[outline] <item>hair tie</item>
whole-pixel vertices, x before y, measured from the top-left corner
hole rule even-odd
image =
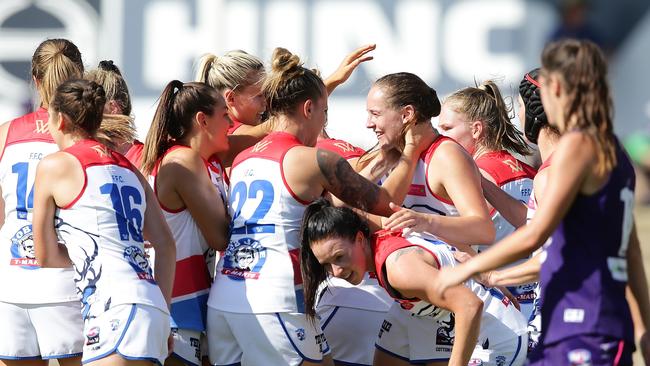
[[[541,86],[539,82],[535,80],[527,73],[525,76],[525,79],[529,81],[530,83],[534,85],[538,88],[541,88]]]

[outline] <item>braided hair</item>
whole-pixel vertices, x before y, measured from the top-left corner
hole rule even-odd
[[[542,128],[550,128],[559,133],[556,128],[550,125],[542,104],[539,90],[540,86],[538,81],[540,68],[535,68],[526,74],[521,81],[519,87],[519,93],[524,103],[525,111],[525,115],[524,132],[527,139],[532,143],[537,144],[539,134]]]

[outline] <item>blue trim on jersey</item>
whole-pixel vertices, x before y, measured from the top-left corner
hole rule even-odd
[[[310,362],[317,363],[321,363],[323,359],[319,360],[316,360],[308,358],[300,351],[293,341],[289,334],[279,313],[275,313],[275,314],[279,321],[281,326],[285,333],[290,343],[294,349],[303,360],[306,360]]]
[[[238,363],[228,364],[210,364],[213,366],[241,366],[241,362],[236,362]]]
[[[187,329],[202,332],[206,330],[207,306],[207,302],[209,294],[205,293],[206,294],[175,302],[172,298],[171,311],[171,327],[174,328]]]
[[[136,308],[136,304],[131,304],[132,308],[123,331],[115,345],[112,349],[108,351],[101,355],[92,358],[87,360],[82,360],[82,364],[84,364],[95,361],[99,359],[104,358],[114,353],[118,353],[117,349],[121,343],[134,317]],[[126,357],[120,354],[121,356]]]
[[[330,314],[327,319],[323,323],[321,327],[322,330],[326,330],[325,329],[336,313],[339,309],[339,306],[336,306],[335,308]]]
[[[201,366],[184,358],[178,354],[174,352],[172,352],[172,353],[170,356],[175,358],[179,360],[187,365],[197,366]]]
[[[387,350],[377,344],[375,344],[375,347],[383,352],[395,357],[401,360],[408,362],[410,362],[410,359],[406,357],[402,356]]]
[[[448,361],[451,359],[449,358],[435,358],[433,359],[429,359],[413,360],[409,362],[412,364],[425,364],[431,362],[437,362]]]
[[[134,357],[125,355],[116,350],[115,353],[128,360],[136,361],[141,360],[143,360],[151,362],[157,364],[158,366],[162,366],[162,364],[157,358],[151,357]]]
[[[0,355],[0,360],[4,359],[9,360],[32,360],[41,359],[43,358],[39,355],[40,356],[6,356]]]
[[[60,355],[48,356],[42,357],[43,360],[56,359],[62,359],[71,358],[75,357],[82,356],[83,352],[79,352],[79,353],[68,354]]]
[[[518,338],[518,342],[516,351],[509,365],[510,366],[512,366],[516,359],[521,349],[522,341],[522,336],[519,336]]]
[[[371,366],[373,365],[362,364],[349,362],[333,359],[335,360],[333,360],[336,365],[351,366]]]

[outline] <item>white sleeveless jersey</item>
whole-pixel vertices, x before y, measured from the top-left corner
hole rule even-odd
[[[282,165],[283,157],[289,149],[302,144],[293,135],[276,132],[269,135],[254,146],[239,154],[233,164],[230,175],[229,210],[231,217],[231,238],[227,249],[218,262],[215,278],[207,305],[218,310],[241,313],[297,312],[304,308],[299,262],[300,228],[303,213],[308,202],[301,202],[285,183]]]
[[[334,277],[329,277],[321,286],[318,291],[319,297],[317,301],[317,307],[324,306],[336,306],[366,310],[381,312],[387,312],[394,301],[379,284],[375,273],[366,273],[361,283],[357,285],[353,285],[342,279]]]
[[[449,311],[419,299],[402,299],[400,294],[387,284],[384,271],[384,264],[388,256],[394,251],[415,245],[431,253],[435,260],[438,268],[447,267],[454,267],[457,263],[452,253],[454,248],[432,236],[413,234],[406,238],[401,237],[401,232],[393,232],[381,231],[372,237],[372,243],[375,265],[378,270],[379,281],[389,294],[399,302],[402,308],[408,311],[414,316],[422,317],[427,316],[435,318],[445,318],[449,315]],[[518,335],[525,334],[527,325],[523,316],[502,292],[495,288],[488,288],[470,278],[463,284],[468,288],[479,298],[483,301],[483,318],[489,317],[497,319]],[[490,329],[481,328],[481,337],[489,338]]]
[[[63,269],[57,268],[40,268],[35,257],[32,231],[33,189],[37,164],[45,156],[59,150],[48,131],[48,112],[41,108],[37,111],[11,121],[8,130],[4,150],[0,159],[0,185],[4,202],[4,214],[5,220],[0,233],[0,301],[15,303],[40,304],[73,301],[77,299],[72,279],[74,274],[72,268]]]
[[[143,304],[156,307],[168,314],[167,305],[159,288],[153,277],[151,267],[145,255],[142,232],[146,207],[145,191],[135,172],[136,170],[127,159],[93,140],[83,140],[65,150],[79,160],[85,172],[86,184],[75,200],[70,205],[57,209],[56,228],[60,239],[66,246],[74,267],[75,273],[74,281],[78,295],[82,302],[84,320],[93,317],[104,312],[114,305],[125,304]]]
[[[533,185],[533,180],[536,173],[535,169],[524,163],[518,160],[507,151],[503,150],[486,153],[476,160],[476,163],[479,168],[491,176],[497,186],[514,198],[527,205],[532,193]],[[490,214],[494,225],[496,233],[494,242],[498,242],[515,231],[515,227],[508,222],[497,210],[493,209]],[[486,250],[490,246],[484,245],[477,246],[479,251]]]
[[[459,216],[458,211],[452,202],[433,193],[430,188],[427,177],[427,172],[428,166],[436,149],[445,141],[454,141],[447,137],[440,135],[432,144],[421,156],[417,163],[409,191],[405,198],[402,206],[418,212],[448,216]]]
[[[164,216],[176,243],[176,266],[171,305],[172,327],[202,331],[206,329],[205,318],[207,310],[207,302],[211,281],[211,274],[206,260],[212,251],[198,225],[189,211],[185,207],[175,210],[170,209],[160,203]],[[206,172],[219,192],[223,203],[227,202],[224,189],[224,184],[221,174],[220,164],[216,161],[211,163],[204,161]],[[153,169],[151,176],[149,180],[156,192],[156,181],[160,161],[168,154],[175,150],[189,147],[178,145],[168,149]]]

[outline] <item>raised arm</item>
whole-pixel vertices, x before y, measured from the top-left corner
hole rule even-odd
[[[461,283],[476,274],[498,268],[525,257],[541,246],[559,224],[566,214],[591,171],[595,152],[594,142],[587,135],[580,133],[568,133],[560,143],[554,155],[554,163],[549,168],[549,181],[544,192],[544,198],[530,223],[521,227],[512,234],[494,245],[490,250],[484,251],[467,262],[445,271],[443,279],[436,284],[438,290],[441,294],[447,288]]]
[[[440,273],[435,264],[431,254],[419,247],[415,246],[398,250],[389,255],[385,264],[388,283],[403,296],[409,298],[416,297],[433,305],[449,310],[455,314],[455,339],[448,365],[467,365],[470,359],[478,338],[483,305],[482,301],[466,287],[462,285],[455,286],[449,289],[449,295],[444,298],[438,296],[431,285],[439,280]]]
[[[376,48],[376,44],[369,44],[360,47],[353,51],[345,57],[335,72],[324,80],[324,82],[328,96],[332,93],[336,87],[343,83],[348,79],[359,64],[373,59],[373,56],[366,56],[366,54],[372,51]]]
[[[244,124],[235,130],[234,133],[228,136],[229,144],[229,148],[227,151],[217,154],[225,167],[230,167],[235,157],[242,151],[254,145],[267,135],[271,130],[271,121],[268,120],[258,125],[254,126]]]

